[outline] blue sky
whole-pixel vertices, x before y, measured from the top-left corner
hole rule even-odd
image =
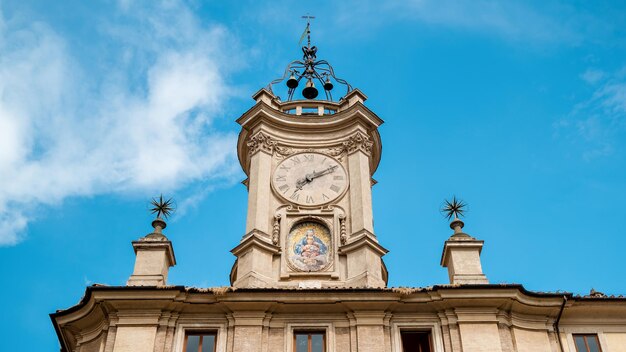
[[[169,283],[203,287],[228,285],[228,273],[235,258],[229,253],[244,233],[247,196],[234,148],[239,126],[233,121],[252,105],[251,95],[281,73],[287,63],[301,55],[297,42],[304,27],[301,14],[316,15],[312,28],[318,56],[331,61],[338,75],[370,96],[366,105],[387,122],[381,128],[383,155],[373,191],[375,229],[381,243],[391,251],[385,258],[390,273],[389,286],[426,286],[447,282],[446,270],[438,265],[444,240],[452,233],[438,209],[445,198],[457,195],[469,203],[465,231],[486,242],[482,255],[483,269],[492,283],[523,283],[529,290],[586,293],[592,288],[610,294],[626,294],[621,228],[626,218],[620,205],[626,195],[626,5],[617,1],[396,1],[272,1],[73,1],[19,1],[0,1],[0,271],[5,315],[0,320],[0,350],[16,350],[26,340],[49,351],[59,346],[47,313],[74,305],[89,284],[123,285],[132,271],[134,256],[130,242],[150,232],[149,199],[162,193],[175,198],[179,208],[165,232],[173,242],[179,265],[171,269]]]

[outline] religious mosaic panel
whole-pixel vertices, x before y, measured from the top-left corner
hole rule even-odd
[[[286,250],[288,261],[291,267],[300,271],[319,271],[324,269],[330,264],[331,258],[331,235],[329,229],[324,225],[317,222],[310,221],[296,224],[291,230],[287,238]]]

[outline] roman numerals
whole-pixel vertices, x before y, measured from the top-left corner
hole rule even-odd
[[[286,184],[284,184],[277,188],[283,193],[284,194],[291,188]]]
[[[348,186],[348,178],[345,170],[340,162],[329,156],[314,152],[305,152],[291,155],[283,160],[277,165],[271,180],[275,194],[284,198],[287,202],[307,207],[316,207],[336,201],[345,191]]]

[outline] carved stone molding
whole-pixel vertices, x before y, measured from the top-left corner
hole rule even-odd
[[[258,152],[262,150],[270,154],[272,154],[274,150],[278,143],[270,136],[261,131],[260,131],[248,139],[247,145],[250,149],[250,155],[253,155]]]
[[[339,146],[330,148],[322,152],[330,156],[338,158],[340,162],[345,152],[349,154],[357,151],[361,151],[368,155],[371,155],[373,144],[368,135],[358,131],[353,134]]]
[[[373,143],[367,135],[361,132],[356,132],[345,141],[343,143],[343,147],[348,153],[352,153],[359,150],[363,152],[368,155],[370,155],[372,150]]]
[[[274,148],[274,151],[278,156],[283,158],[291,155],[297,152],[297,151],[292,148],[281,146],[277,144],[276,144]]]
[[[334,147],[320,148],[297,148],[286,146],[280,143],[272,137],[260,130],[259,132],[248,138],[247,146],[249,147],[250,155],[254,155],[258,151],[262,150],[279,158],[284,158],[297,153],[306,152],[315,152],[325,154],[329,156],[337,158],[341,161],[344,153],[352,153],[357,151],[361,151],[368,155],[371,155],[373,143],[368,135],[359,131],[354,133],[339,145]]]
[[[274,217],[274,220],[272,234],[272,242],[275,246],[279,243],[280,235],[280,223],[281,215],[277,213]]]
[[[338,216],[340,225],[340,242],[343,246],[345,244],[347,240],[346,225],[346,216],[342,214]]]

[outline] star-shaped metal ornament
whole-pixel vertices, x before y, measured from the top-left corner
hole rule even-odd
[[[153,198],[150,203],[153,207],[150,210],[152,214],[157,214],[157,218],[161,217],[162,214],[166,219],[175,211],[175,207],[173,205],[173,198],[164,201],[162,194],[159,199]]]
[[[461,200],[453,196],[452,201],[446,200],[441,210],[442,213],[449,221],[453,216],[455,219],[461,216],[464,216],[464,212],[466,211],[467,204]]]

